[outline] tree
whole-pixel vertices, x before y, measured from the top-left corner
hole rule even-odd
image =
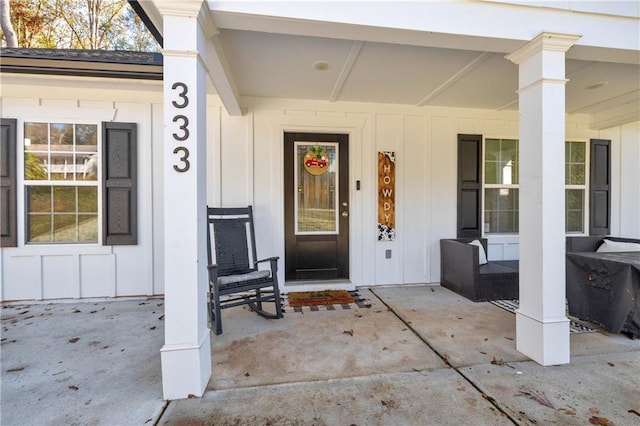
[[[6,41],[8,47],[17,47],[18,45],[17,38],[10,19],[10,11],[9,0],[0,0],[0,25]]]
[[[11,21],[18,32],[18,47],[33,47],[79,49],[157,51],[159,46],[126,0],[12,0],[11,5]]]

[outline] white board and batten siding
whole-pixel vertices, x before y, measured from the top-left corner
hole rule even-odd
[[[256,219],[258,256],[284,256],[284,198],[283,132],[349,133],[350,280],[353,285],[436,283],[440,278],[439,239],[456,237],[457,167],[457,134],[480,134],[486,137],[518,137],[518,112],[353,103],[333,103],[270,99],[243,99],[248,112],[242,117],[230,117],[215,96],[209,96],[207,116],[207,198],[210,205],[253,205]],[[100,244],[24,244],[24,207],[18,209],[18,247],[0,248],[1,301],[153,295],[163,294],[164,249],[163,244],[163,161],[161,148],[163,131],[162,83],[131,84],[126,82],[85,80],[80,88],[71,78],[46,78],[10,77],[3,80],[2,118],[18,118],[18,141],[22,139],[22,123],[26,120],[70,120],[77,118],[138,123],[138,244],[131,246],[104,246]],[[588,116],[575,115],[567,117],[567,140],[612,139],[612,159],[616,165],[612,179],[612,233],[639,237],[640,175],[639,124],[635,123],[601,131],[590,130]],[[396,240],[377,242],[377,155],[378,151],[394,151],[396,156]],[[491,236],[489,240],[489,259],[513,259],[518,257],[518,236]],[[18,176],[18,205],[24,205],[24,193]],[[285,283],[281,264],[279,282]],[[356,190],[356,181],[360,181],[360,190]],[[384,256],[391,249],[391,258]]]

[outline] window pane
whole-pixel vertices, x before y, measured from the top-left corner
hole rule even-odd
[[[585,185],[585,168],[584,164],[572,164],[570,167],[570,183],[568,184],[575,185]]]
[[[54,241],[58,242],[62,242],[77,241],[76,230],[76,215],[72,214],[56,214],[53,216],[54,224]]]
[[[97,154],[86,155],[84,154],[78,154],[76,158],[76,180],[89,180],[93,181],[97,180],[98,166],[98,161]]]
[[[569,189],[565,191],[566,197],[566,232],[584,232],[584,190],[580,189]]]
[[[485,144],[485,161],[493,161],[495,162],[500,160],[500,140],[496,139],[486,139]]]
[[[584,142],[568,142],[570,145],[570,156],[566,157],[569,158],[571,163],[584,163],[586,160],[586,147]]]
[[[486,162],[485,165],[485,183],[488,184],[494,184],[499,183],[498,172],[498,163],[494,162]]]
[[[54,187],[54,212],[75,212],[76,208],[76,187]]]
[[[52,216],[48,214],[47,215],[37,214],[30,214],[28,217],[28,233],[27,240],[30,242],[48,242],[52,241],[52,230],[51,226],[52,224],[51,220]]]
[[[518,195],[519,193],[517,189],[507,188],[489,188],[485,190],[485,233],[513,233],[518,232],[518,210],[519,202]]]
[[[48,150],[48,123],[43,123],[25,122],[24,126],[24,134],[25,142],[24,140],[25,147],[30,147],[31,150]]]
[[[73,145],[73,124],[55,123],[51,123],[50,128],[51,135],[50,137],[51,145],[55,146],[62,145],[61,149],[67,150],[71,150]]]
[[[78,215],[78,241],[87,242],[94,242],[98,240],[98,220],[97,213],[93,215]]]
[[[49,167],[49,170],[51,174],[51,180],[74,180],[75,176],[74,173],[75,169],[74,158],[73,154],[56,153],[52,152],[51,157],[51,163]]]
[[[97,191],[97,187],[78,187],[78,211],[85,213],[97,213],[98,208]]]
[[[52,188],[49,186],[35,186],[33,187],[27,187],[27,203],[29,212],[49,213],[52,212],[51,192]]]
[[[83,152],[97,152],[97,125],[80,124],[76,124],[76,138],[77,150]]]

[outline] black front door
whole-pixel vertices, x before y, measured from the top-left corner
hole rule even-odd
[[[285,279],[289,281],[294,280],[312,280],[349,279],[349,219],[348,156],[348,135],[342,134],[285,133],[284,161],[285,227]]]

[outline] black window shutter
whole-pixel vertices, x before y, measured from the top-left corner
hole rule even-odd
[[[592,139],[590,149],[590,204],[589,235],[608,235],[610,232],[610,218],[611,214],[610,201],[611,194],[610,187],[611,141],[607,140]]]
[[[16,196],[17,192],[16,181],[16,148],[17,142],[16,137],[17,120],[2,118],[1,123],[0,152],[0,246],[5,247],[17,247],[17,215]]]
[[[107,122],[102,125],[103,156],[102,161],[103,173],[103,245],[137,245],[137,128],[135,123],[119,123]]]
[[[482,231],[481,227],[482,187],[482,135],[466,135],[458,134],[458,184],[457,211],[457,238],[480,238]]]

